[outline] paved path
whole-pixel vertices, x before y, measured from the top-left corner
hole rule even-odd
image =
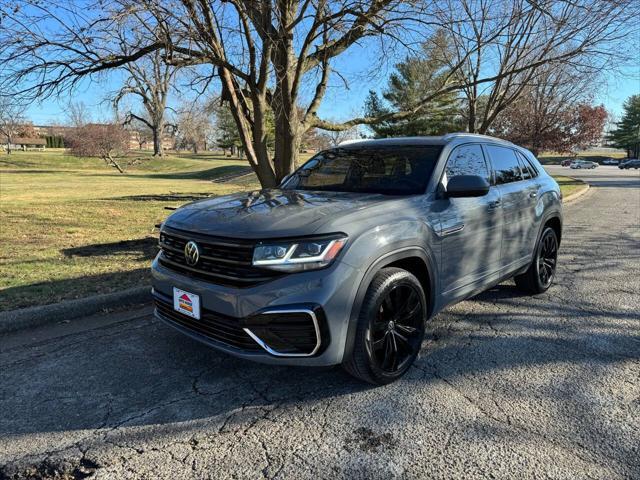
[[[508,282],[437,316],[417,364],[401,382],[380,389],[358,385],[339,369],[317,370],[262,366],[229,358],[171,331],[142,312],[133,320],[73,324],[3,337],[0,341],[0,479],[31,469],[35,478],[61,471],[79,478],[92,474],[97,478],[449,478],[492,477],[505,478],[640,478],[640,179],[637,172],[603,166],[595,171],[570,171],[596,186],[578,202],[566,206],[566,222],[557,283],[548,293],[534,298],[522,296]]]

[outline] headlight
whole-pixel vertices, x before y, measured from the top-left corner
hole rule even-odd
[[[347,237],[308,239],[298,241],[274,242],[266,242],[258,244],[254,249],[253,260],[253,265],[280,271],[294,272],[317,269],[328,266],[336,257],[347,241]]]

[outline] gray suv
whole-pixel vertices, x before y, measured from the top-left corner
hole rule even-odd
[[[426,321],[447,306],[459,302],[513,276],[518,287],[534,294],[547,290],[554,278],[562,227],[562,209],[560,189],[530,152],[511,143],[482,135],[451,134],[440,137],[404,138],[358,141],[319,153],[283,181],[279,188],[208,199],[183,206],[166,219],[160,230],[160,251],[152,266],[155,315],[183,333],[220,350],[247,359],[273,364],[319,366],[342,364],[353,375],[370,383],[387,384],[405,374],[418,354],[425,334]]]

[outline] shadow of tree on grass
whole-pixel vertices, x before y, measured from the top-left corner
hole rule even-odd
[[[147,237],[140,239],[128,240],[99,244],[95,244],[77,247],[62,249],[61,252],[65,257],[81,257],[104,256],[117,256],[122,255],[131,256],[135,256],[137,260],[152,260],[158,252],[158,242],[156,237]]]

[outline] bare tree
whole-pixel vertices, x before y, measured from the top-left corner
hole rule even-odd
[[[165,62],[177,67],[194,67],[200,74],[193,84],[205,89],[213,80],[220,83],[223,99],[229,105],[249,162],[264,187],[272,187],[294,168],[303,134],[314,126],[329,130],[344,130],[358,124],[370,124],[380,121],[382,117],[357,117],[344,122],[330,122],[319,118],[318,111],[327,91],[335,58],[357,45],[373,46],[372,40],[405,45],[437,23],[455,33],[455,28],[439,18],[443,11],[424,1],[376,0],[114,0],[108,9],[99,1],[90,13],[85,3],[78,0],[53,0],[43,3],[32,0],[13,0],[19,4],[28,4],[30,8],[1,7],[4,25],[0,38],[0,71],[6,72],[0,86],[17,83],[36,96],[49,95],[75,86],[83,79],[139,60],[154,52],[163,52]],[[529,30],[518,30],[520,23],[482,36],[483,40],[450,67],[450,75],[436,91],[431,92],[403,111],[386,113],[383,119],[404,119],[422,110],[433,98],[474,85],[488,85],[502,82],[545,64],[572,60],[611,51],[611,45],[629,29],[628,19],[639,9],[635,0],[540,0],[521,7],[523,18],[544,18],[535,31],[548,26],[547,40],[553,44],[547,49],[540,47],[514,61],[502,61],[498,55],[490,64],[505,67],[480,69],[478,79],[460,74],[471,56],[493,38],[493,45],[500,45],[509,28],[516,28],[515,42],[520,45],[527,39]],[[129,21],[143,34],[127,36],[126,55],[109,41],[110,31]],[[276,134],[274,160],[269,155],[266,121],[270,110],[273,114]],[[458,10],[460,5],[452,3],[448,10]],[[41,33],[49,30],[56,24],[55,34]],[[463,21],[444,17],[444,21]],[[521,52],[530,52],[531,45]]]
[[[212,133],[211,113],[207,105],[199,102],[186,103],[179,109],[177,131],[178,143],[181,148],[188,148],[197,154],[201,148],[206,148],[209,138]]]
[[[542,72],[561,68],[566,74],[568,66],[593,79],[593,72],[602,70],[616,53],[612,48],[621,37],[621,22],[626,19],[617,2],[533,2],[525,0],[449,0],[438,9],[437,16],[443,25],[448,26],[451,47],[445,55],[454,71],[452,81],[465,85],[461,90],[465,98],[464,114],[469,132],[486,133],[499,114],[516,100],[529,86],[542,83],[536,78]],[[478,81],[487,76],[496,77],[493,81],[484,84]]]
[[[421,17],[421,2],[407,2],[399,0],[239,0],[223,1],[115,0],[107,10],[96,4],[95,10],[88,12],[85,2],[54,0],[45,4],[29,0],[14,0],[20,4],[29,4],[30,8],[4,8],[5,28],[0,37],[0,58],[7,58],[5,64],[17,65],[4,80],[19,83],[36,96],[50,95],[77,85],[81,79],[134,62],[156,51],[165,51],[166,62],[177,67],[192,66],[200,67],[203,74],[198,80],[204,87],[214,80],[220,82],[223,100],[229,104],[248,160],[263,186],[273,186],[294,168],[302,135],[320,122],[316,114],[326,92],[331,71],[330,61],[351,47],[371,37],[398,39],[408,33],[407,20]],[[129,36],[125,55],[104,38],[111,38],[111,31],[129,21],[144,34]],[[269,154],[266,121],[269,110],[273,113],[276,136],[273,162]],[[43,34],[39,27],[44,24],[55,27],[55,35]],[[141,43],[131,40],[138,36],[149,39]],[[12,36],[19,31],[19,42]]]
[[[361,137],[356,127],[352,127],[345,130],[322,131],[319,135],[325,137],[329,146],[333,147],[337,146],[346,141],[353,140]]]
[[[125,123],[130,123],[134,120],[145,125],[149,128],[152,137],[154,156],[163,156],[162,138],[167,128],[175,129],[175,125],[167,125],[165,114],[168,107],[167,102],[170,91],[177,72],[176,68],[164,61],[165,53],[159,49],[134,62],[127,63],[124,68],[128,75],[123,85],[113,98],[114,105],[117,110],[122,100],[129,95],[137,96],[141,101],[144,113],[140,115],[129,110],[125,116]],[[120,43],[124,48],[126,54],[125,40],[121,39]]]
[[[13,141],[25,124],[26,121],[23,113],[25,109],[23,105],[14,97],[7,96],[3,97],[0,96],[0,134],[4,138],[7,154],[11,154]]]
[[[87,107],[84,102],[78,101],[70,101],[67,106],[65,113],[66,119],[66,123],[70,126],[75,128],[79,128],[84,126],[90,122],[91,118]]]
[[[121,125],[114,123],[108,123],[106,124],[88,124],[74,129],[72,134],[68,138],[70,150],[73,155],[84,157],[96,157],[102,159],[108,166],[112,166],[117,169],[120,173],[124,173],[124,169],[121,163],[120,159],[126,155],[129,145],[129,134]]]
[[[424,109],[431,100],[453,92],[462,92],[466,101],[464,116],[470,132],[486,133],[501,111],[518,99],[526,87],[533,84],[540,70],[548,66],[570,65],[577,71],[590,75],[634,60],[633,53],[622,47],[622,42],[638,29],[628,23],[629,15],[638,16],[640,4],[632,1],[560,0],[445,0],[432,9],[434,20],[447,31],[450,42],[442,56],[449,64],[449,71],[440,88],[428,92],[411,107],[378,116],[356,118],[340,124],[322,123],[317,124],[325,129],[340,129],[356,124],[374,124],[382,121],[407,119]]]
[[[607,113],[603,106],[591,106],[594,89],[594,78],[574,71],[570,65],[548,66],[539,72],[532,84],[525,87],[520,96],[503,110],[492,124],[488,132],[527,147],[536,155],[542,151],[566,152],[591,146],[601,138],[607,117]]]

